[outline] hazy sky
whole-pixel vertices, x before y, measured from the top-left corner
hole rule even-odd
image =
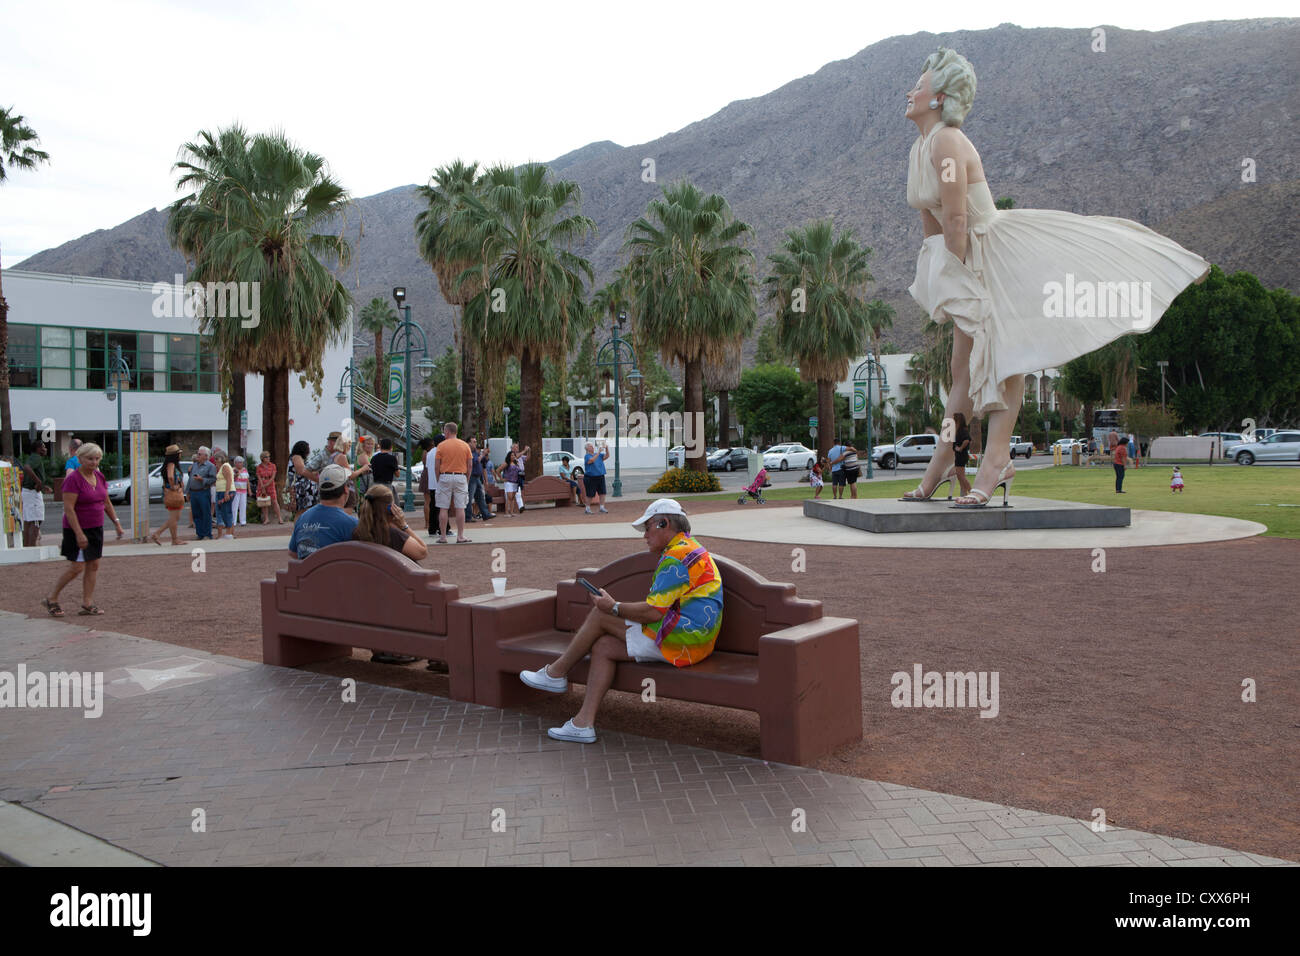
[[[358,197],[427,178],[434,167],[460,156],[485,162],[547,160],[593,141],[609,139],[625,146],[647,142],[714,113],[732,101],[759,96],[889,36],[992,27],[1007,21],[1025,27],[1118,27],[1153,30],[1212,19],[1294,15],[1294,0],[1241,0],[1226,7],[1220,0],[1101,0],[1072,4],[1027,1],[874,3],[857,0],[651,0],[645,3],[495,0],[491,3],[223,0],[216,2],[0,0],[5,55],[0,60],[0,104],[26,116],[52,161],[37,172],[14,172],[0,191],[0,242],[4,266],[93,230],[110,227],[176,198],[171,169],[179,146],[198,132],[239,121],[252,131],[282,128],[302,146],[323,155],[345,187]],[[902,91],[915,77],[899,77]]]

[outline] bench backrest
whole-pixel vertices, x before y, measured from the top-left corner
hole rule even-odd
[[[348,541],[323,547],[304,560],[291,559],[287,568],[275,574],[275,605],[278,612],[439,635],[447,634],[447,605],[459,598],[458,587],[442,583],[438,572],[422,568],[394,549],[368,542]]]
[[[572,494],[572,490],[564,480],[552,475],[547,475],[527,480],[523,488],[525,501],[535,496],[539,499],[560,497],[567,498]],[[503,495],[505,491],[490,481],[486,487],[485,494],[494,495],[499,493]]]
[[[822,618],[822,602],[796,597],[794,585],[770,581],[739,563],[712,553],[723,579],[723,625],[714,650],[758,654],[759,637],[771,632]],[[657,561],[648,551],[617,560],[601,569],[581,569],[577,573],[621,601],[644,601]],[[589,593],[575,580],[560,582],[557,591],[556,627],[561,630],[577,630],[590,608]]]

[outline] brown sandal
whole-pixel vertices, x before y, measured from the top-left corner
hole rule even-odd
[[[82,605],[78,613],[79,616],[89,616],[102,615],[106,613],[95,605]]]
[[[47,598],[43,598],[41,603],[51,617],[61,617],[65,614],[58,602],[51,601]]]

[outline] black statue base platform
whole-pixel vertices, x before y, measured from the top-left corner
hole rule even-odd
[[[986,508],[978,509],[957,509],[952,502],[937,498],[927,502],[904,502],[893,498],[809,499],[803,502],[804,515],[874,533],[981,531],[1037,529],[1108,528],[1131,526],[1131,516],[1128,508],[1016,496],[1009,497],[1009,507],[1003,507],[1000,491]]]

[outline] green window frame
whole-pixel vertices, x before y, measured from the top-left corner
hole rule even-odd
[[[11,388],[69,391],[103,391],[111,384],[108,369],[114,345],[122,345],[123,357],[133,371],[129,382],[123,382],[123,391],[217,393],[220,385],[217,358],[209,337],[194,334],[22,323],[10,323],[8,358]]]

